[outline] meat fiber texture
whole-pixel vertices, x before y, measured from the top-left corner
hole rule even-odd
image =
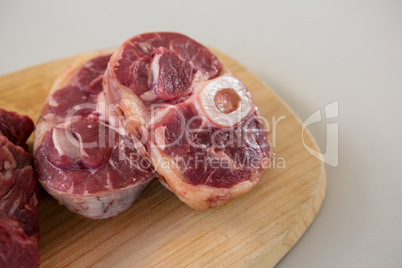
[[[18,222],[10,218],[7,214],[0,210],[0,267],[7,267],[14,268],[27,267],[25,268],[39,267],[41,260],[39,254],[37,250],[37,244],[29,238],[30,237],[26,234],[18,223]]]
[[[140,151],[144,157],[149,158],[163,185],[172,191],[184,202],[194,209],[201,210],[221,205],[247,192],[256,185],[272,158],[266,130],[259,115],[258,110],[245,86],[229,70],[222,66],[217,57],[205,47],[188,37],[177,33],[146,33],[132,37],[123,43],[113,54],[108,64],[104,79],[105,98],[107,104],[114,106],[114,111],[126,131],[139,143],[144,144],[146,151]]]
[[[38,187],[37,180],[33,171],[31,159],[28,153],[21,147],[16,145],[9,141],[9,138],[19,145],[25,145],[26,140],[32,132],[33,128],[32,120],[25,116],[19,115],[13,112],[8,112],[2,109],[0,112],[0,122],[8,122],[10,128],[4,132],[4,125],[2,125],[2,132],[0,135],[0,267],[38,267],[41,261],[37,248],[38,242],[40,235],[38,216]]]
[[[21,115],[15,112],[5,110],[0,108],[0,135],[6,136],[10,141],[16,145],[20,146],[27,151],[28,149],[27,144],[26,146],[26,141],[34,129],[34,124],[31,118],[27,116]]]
[[[58,201],[72,211],[89,218],[98,219],[113,217],[130,207],[154,176],[154,172],[151,166],[140,154],[140,150],[144,150],[143,146],[135,142],[116,121],[111,111],[105,106],[102,83],[105,70],[110,57],[111,51],[103,51],[82,56],[65,72],[56,80],[46,101],[36,128],[34,142],[34,166],[42,187]]]

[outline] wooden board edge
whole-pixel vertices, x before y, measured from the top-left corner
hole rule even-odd
[[[311,202],[311,205],[307,207],[297,223],[293,227],[272,246],[267,253],[263,255],[252,264],[249,266],[254,267],[273,267],[280,262],[282,258],[292,250],[292,249],[311,225],[318,213],[322,205],[325,198],[327,186],[327,179],[325,171],[324,166],[322,166],[322,170],[320,182],[320,190]]]
[[[317,159],[317,161],[321,161],[320,170],[319,190],[305,210],[297,223],[275,242],[273,246],[269,248],[268,252],[253,260],[253,263],[249,263],[249,267],[274,267],[287,253],[291,251],[294,246],[301,238],[313,222],[321,207],[325,198],[327,186],[327,180],[326,173],[323,161]],[[262,79],[236,60],[222,52],[213,48],[209,48],[215,55],[216,53],[234,62],[239,66],[244,69],[252,75],[254,79],[261,81],[268,90],[272,91],[272,92],[280,103],[285,107],[298,122],[302,127],[303,123],[299,117],[279,95]],[[320,151],[317,142],[308,128],[304,129],[306,137],[312,140],[314,149]]]
[[[319,190],[305,210],[297,223],[275,242],[273,246],[266,250],[268,252],[255,259],[250,261],[253,263],[248,263],[248,266],[255,267],[274,267],[287,253],[291,251],[294,246],[300,239],[312,223],[319,211],[325,198],[327,186],[327,179],[324,164],[321,159],[316,161],[321,161],[320,177],[319,184],[320,182]],[[298,122],[302,126],[303,124],[298,115],[288,105],[266,82],[233,58],[218,50],[208,47],[214,54],[218,54],[229,60],[234,62],[239,66],[244,69],[252,75],[254,79],[261,81],[268,90],[272,91],[272,92],[280,103],[285,107]],[[315,139],[309,130],[306,128],[304,130],[307,138],[311,139],[316,150],[319,151],[319,147]]]

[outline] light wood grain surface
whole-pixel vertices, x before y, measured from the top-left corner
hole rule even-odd
[[[274,266],[293,246],[297,242],[316,216],[325,195],[326,187],[326,177],[323,163],[308,153],[302,142],[302,129],[301,122],[290,109],[268,86],[238,63],[218,51],[213,51],[220,59],[249,89],[262,115],[270,125],[272,133],[270,139],[276,156],[271,168],[265,172],[257,186],[248,193],[221,207],[202,212],[194,211],[154,180],[130,209],[114,218],[103,220],[90,220],[75,214],[60,205],[42,190],[40,197],[40,224],[42,236],[39,245],[39,251],[43,260],[42,267],[194,267],[244,267],[248,266],[267,267]],[[0,77],[0,107],[28,115],[36,121],[53,82],[77,57],[72,57],[51,62],[6,75]],[[319,149],[309,132],[305,130],[304,142],[313,149]],[[277,123],[276,130],[272,127],[279,118],[284,118]],[[28,142],[32,149],[32,136]]]

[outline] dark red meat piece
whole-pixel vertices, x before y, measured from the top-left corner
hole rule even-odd
[[[20,115],[15,112],[11,112],[0,108],[0,135],[6,136],[10,141],[16,145],[20,146],[26,150],[28,149],[27,144],[26,146],[26,141],[34,129],[34,124],[32,120],[28,116]]]

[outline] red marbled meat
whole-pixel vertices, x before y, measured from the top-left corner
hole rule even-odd
[[[32,162],[29,154],[20,147],[13,144],[4,136],[0,136],[0,179],[1,184],[0,193],[0,210],[6,212],[16,220],[19,222],[22,228],[33,241],[38,242],[40,236],[38,220],[38,192],[37,181],[34,174],[32,166]]]
[[[31,159],[29,155],[23,148],[12,143],[7,137],[0,134],[0,267],[38,267],[41,262],[37,247],[40,236],[38,217],[38,187],[37,180],[33,171]],[[18,139],[14,140],[17,144],[25,145],[26,138],[30,135],[33,129],[32,120],[25,116],[22,116],[16,113],[4,112],[4,109],[0,116],[0,122],[5,119],[1,117],[6,114],[6,121],[10,122],[11,133],[18,133]]]
[[[40,267],[41,259],[37,250],[37,244],[29,238],[30,237],[26,234],[18,223],[18,222],[8,217],[6,213],[0,211],[0,267]]]
[[[29,117],[24,115],[20,115],[15,112],[7,111],[0,108],[0,135],[6,136],[11,142],[17,145],[23,147],[26,151],[28,148],[26,144],[26,141],[34,129],[34,123]]]
[[[44,189],[62,204],[71,210],[86,217],[97,219],[113,217],[125,210],[136,200],[142,191],[154,176],[153,170],[139,152],[142,148],[127,135],[123,128],[118,125],[112,114],[106,109],[103,99],[102,78],[111,54],[105,52],[93,57],[88,56],[79,60],[57,79],[51,91],[43,109],[35,132],[34,155],[34,165],[40,182]]]
[[[238,196],[245,193],[255,186],[268,165],[272,157],[267,139],[267,135],[255,105],[247,89],[230,71],[223,67],[215,55],[202,45],[186,36],[176,33],[146,33],[131,38],[124,42],[111,57],[104,79],[106,103],[116,105],[116,112],[128,133],[146,146],[145,156],[149,157],[163,184],[191,207],[201,210],[221,205]]]

